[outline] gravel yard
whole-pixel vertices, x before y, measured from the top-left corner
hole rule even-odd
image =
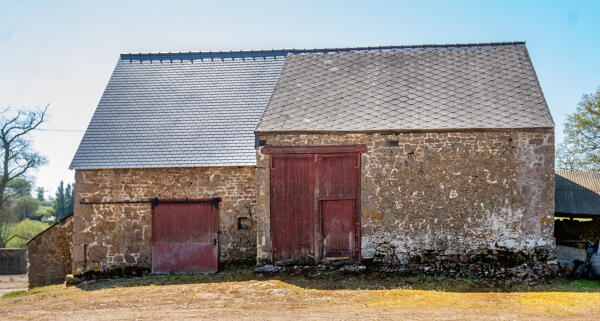
[[[23,274],[19,275],[0,275],[0,297],[5,294],[10,292],[27,290],[28,282],[27,275]]]
[[[140,319],[150,320],[171,319],[262,319],[302,320],[327,319],[337,320],[360,319],[469,319],[482,320],[495,319],[508,320],[516,319],[545,320],[592,319],[600,313],[600,281],[558,281],[533,287],[520,286],[506,286],[482,281],[372,274],[351,275],[331,272],[268,275],[254,274],[250,269],[223,271],[215,275],[151,275],[137,278],[104,280],[68,287],[61,285],[43,287],[7,295],[0,299],[0,318],[26,320],[51,319],[121,320]]]

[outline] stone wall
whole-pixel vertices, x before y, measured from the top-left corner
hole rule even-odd
[[[29,256],[29,265],[28,270],[29,286],[32,287],[54,284],[63,283],[67,274],[72,273],[73,266],[72,263],[71,249],[73,236],[73,216],[71,215],[64,218],[38,235],[28,242]]]
[[[171,198],[204,198],[221,197],[222,201],[219,207],[219,262],[234,262],[254,260],[256,255],[255,234],[253,219],[255,200],[255,167],[214,167],[210,168],[168,168],[77,170],[76,175],[73,257],[77,275],[89,271],[107,271],[112,269],[132,267],[146,269],[150,269],[152,260],[152,211],[149,203],[131,204],[80,204],[80,201],[88,202],[113,201],[144,201],[154,197]],[[238,219],[247,224],[247,229],[238,230]]]
[[[25,249],[11,248],[0,248],[0,275],[19,274],[23,274],[26,272],[27,262],[27,254]]]
[[[484,261],[492,261],[506,265],[517,265],[529,259],[544,263],[555,259],[555,245],[553,237],[554,185],[554,136],[552,130],[535,131],[409,133],[303,134],[280,134],[258,135],[262,146],[313,146],[365,144],[368,148],[361,158],[361,253],[363,261],[386,265],[404,265],[441,262],[466,263]],[[262,153],[260,146],[257,150],[257,248],[259,265],[271,262],[270,216],[269,209],[269,156]]]

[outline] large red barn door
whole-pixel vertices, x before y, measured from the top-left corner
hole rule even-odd
[[[279,154],[271,156],[271,221],[272,251],[274,261],[284,261],[288,260],[301,261],[308,261],[310,256],[314,256],[314,248],[313,244],[314,236],[314,162],[313,155],[300,154],[294,155]]]
[[[153,203],[152,224],[152,236],[153,240],[152,253],[152,273],[182,272],[191,273],[213,273],[218,271],[218,239],[217,235],[218,223],[218,198],[209,200],[157,200]]]
[[[270,155],[271,169],[270,213],[273,260],[277,263],[288,261],[299,262],[325,258],[342,258],[360,261],[360,218],[358,213],[360,197],[360,152],[365,150],[365,145],[348,145],[343,146],[309,147],[267,147],[262,151]]]

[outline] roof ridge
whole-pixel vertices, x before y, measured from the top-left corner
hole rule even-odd
[[[407,45],[373,46],[363,46],[335,48],[319,48],[299,49],[293,48],[249,50],[212,51],[199,51],[177,52],[156,52],[120,53],[121,59],[136,59],[147,57],[158,57],[163,56],[168,60],[167,56],[196,55],[204,55],[208,56],[221,55],[254,54],[266,54],[285,55],[289,53],[314,53],[350,51],[373,50],[413,49],[424,48],[449,48],[472,47],[495,46],[525,45],[525,41],[514,41],[510,42],[464,43],[429,44]]]

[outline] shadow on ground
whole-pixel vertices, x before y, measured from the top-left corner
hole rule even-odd
[[[427,276],[422,275],[408,276],[395,273],[370,272],[358,273],[350,273],[336,270],[296,269],[290,271],[273,273],[255,273],[253,266],[228,268],[216,274],[200,275],[179,274],[161,275],[145,274],[145,275],[127,278],[105,279],[82,282],[77,287],[86,291],[94,291],[108,288],[169,285],[180,284],[193,284],[276,280],[305,289],[328,290],[373,290],[396,289],[431,290],[449,292],[591,292],[600,292],[600,281],[574,280],[561,280],[557,279],[541,284],[534,285],[516,284],[498,280],[451,278]]]

